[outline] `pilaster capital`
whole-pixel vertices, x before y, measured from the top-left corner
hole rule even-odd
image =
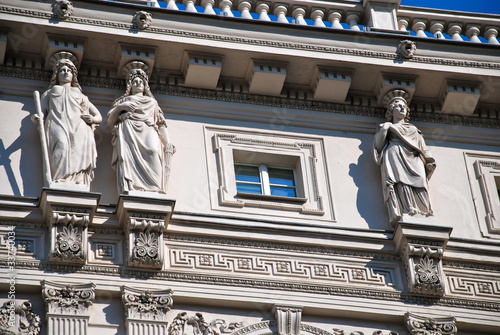
[[[405,313],[405,321],[407,328],[411,334],[426,335],[454,335],[458,332],[454,317],[437,318],[433,318],[419,315],[411,313]]]
[[[166,322],[166,315],[173,303],[173,299],[172,296],[173,292],[171,289],[161,290],[142,290],[124,286],[122,286],[122,301],[125,308],[125,316],[127,320],[144,320]]]
[[[95,298],[95,283],[69,285],[71,284],[51,282],[44,280],[42,283],[42,295],[47,307],[47,314],[69,315],[88,316],[88,308],[93,302]]]

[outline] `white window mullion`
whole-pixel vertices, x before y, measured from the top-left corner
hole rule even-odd
[[[268,170],[266,165],[261,164],[259,167],[261,176],[262,188],[263,194],[268,195],[272,194],[271,193],[271,190],[269,180]]]

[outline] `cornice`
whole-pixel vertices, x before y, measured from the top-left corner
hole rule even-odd
[[[395,60],[397,57],[394,52],[380,52],[368,50],[360,50],[348,48],[288,42],[231,36],[227,35],[213,34],[175,29],[156,27],[152,26],[143,31],[156,34],[163,36],[167,35],[205,40],[270,47],[327,53],[391,60]],[[458,60],[435,57],[420,57],[416,56],[408,61],[417,63],[468,67],[490,69],[500,69],[500,63],[482,62],[462,60]],[[66,22],[101,27],[128,30],[132,28],[133,24],[71,16],[64,21]],[[0,6],[0,13],[15,14],[30,17],[46,19],[51,19],[51,13],[7,6]],[[355,32],[358,34],[366,34],[374,37],[377,33],[363,32]],[[403,37],[399,35],[394,35],[394,39],[398,40]],[[349,35],[353,32],[347,30]]]
[[[351,297],[361,297],[369,299],[399,302],[407,304],[443,306],[496,312],[500,312],[500,303],[470,299],[448,298],[435,298],[388,291],[369,289],[326,285],[295,283],[288,281],[276,281],[215,276],[198,274],[171,272],[148,272],[140,270],[132,270],[115,267],[85,266],[79,267],[32,261],[16,261],[16,269],[25,269],[67,273],[68,272],[86,274],[106,275],[123,278],[148,279],[164,280],[172,283],[172,281],[225,286],[242,287],[257,289],[269,289],[314,294]],[[3,260],[0,263],[0,268],[8,268],[7,261]]]

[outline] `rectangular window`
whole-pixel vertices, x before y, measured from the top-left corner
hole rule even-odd
[[[277,167],[270,167],[263,164],[257,165],[235,164],[235,172],[237,191],[238,193],[257,194],[296,198],[297,196],[297,189],[295,179],[295,175],[293,169],[289,169]]]

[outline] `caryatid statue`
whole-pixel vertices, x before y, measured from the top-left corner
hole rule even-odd
[[[374,140],[374,153],[376,161],[381,167],[382,184],[384,199],[389,215],[390,221],[393,225],[400,220],[404,214],[429,216],[433,215],[428,188],[428,179],[436,167],[436,163],[426,146],[424,139],[419,129],[409,122],[409,109],[407,101],[408,95],[404,90],[393,90],[388,93],[384,100],[387,107],[386,117],[387,121],[379,125]]]
[[[112,108],[108,113],[108,124],[112,131],[113,137],[112,141],[113,149],[112,165],[116,171],[119,194],[142,194],[136,192],[151,192],[161,194],[166,193],[168,178],[170,171],[170,161],[175,149],[168,139],[167,124],[163,114],[156,100],[151,93],[146,72],[140,68],[133,68],[128,72],[126,93],[115,101]]]
[[[83,93],[77,79],[77,68],[71,60],[66,58],[60,58],[55,64],[49,88],[39,97],[38,92],[34,93],[38,111],[33,119],[39,123],[45,174],[45,182],[46,186],[88,191],[93,178],[96,165],[97,153],[94,135],[94,127],[102,121],[101,114]],[[39,122],[44,119],[44,123]]]

